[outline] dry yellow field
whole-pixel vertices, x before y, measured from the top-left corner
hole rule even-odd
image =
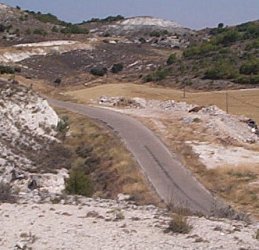
[[[82,103],[88,103],[91,99],[96,100],[102,95],[109,96],[141,97],[151,99],[159,99],[163,100],[172,99],[178,101],[186,101],[184,102],[200,105],[216,105],[226,111],[226,91],[202,92],[186,92],[186,98],[183,97],[183,91],[169,88],[154,87],[149,85],[141,85],[129,83],[130,84],[108,84],[71,91],[67,91],[62,93]],[[259,89],[248,89],[244,90],[227,90],[228,100],[228,111],[232,114],[244,115],[256,120],[259,124]]]

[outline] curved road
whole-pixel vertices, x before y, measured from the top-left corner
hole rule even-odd
[[[49,103],[54,106],[66,109],[100,121],[104,123],[115,131],[124,142],[129,150],[133,155],[142,169],[144,173],[162,200],[166,202],[172,202],[182,207],[186,207],[195,212],[200,212],[206,215],[210,215],[212,209],[215,207],[216,201],[213,197],[191,174],[177,159],[160,140],[158,137],[140,122],[129,116],[111,110],[93,107],[50,99],[48,99]]]

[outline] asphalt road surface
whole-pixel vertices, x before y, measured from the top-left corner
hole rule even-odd
[[[49,103],[54,106],[66,109],[94,119],[106,124],[110,128],[118,135],[135,158],[148,180],[162,200],[166,202],[172,202],[180,207],[186,207],[195,212],[200,212],[206,215],[210,215],[212,210],[215,206],[216,202],[214,198],[192,175],[190,171],[186,169],[172,152],[170,152],[160,139],[150,130],[137,120],[131,117],[121,113],[107,109],[94,107],[55,100],[49,99]]]

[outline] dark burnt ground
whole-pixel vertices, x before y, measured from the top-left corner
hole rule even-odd
[[[126,44],[113,44],[101,43],[93,50],[81,50],[73,51],[61,54],[56,54],[45,56],[35,56],[29,59],[22,61],[21,64],[27,67],[23,69],[21,74],[27,77],[43,79],[53,82],[56,78],[61,78],[63,82],[70,84],[74,83],[72,76],[77,76],[80,74],[89,73],[92,68],[98,66],[105,67],[109,70],[115,63],[122,63],[124,67],[123,71],[118,76],[132,75],[136,75],[138,76],[144,72],[149,72],[151,68],[156,68],[160,65],[164,64],[166,57],[157,52],[156,49],[152,48],[148,45]],[[72,79],[66,81],[65,79]],[[108,74],[111,75],[110,71]]]

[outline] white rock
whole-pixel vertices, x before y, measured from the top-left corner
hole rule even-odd
[[[130,195],[119,193],[117,196],[118,201],[126,201],[130,199],[132,197]]]

